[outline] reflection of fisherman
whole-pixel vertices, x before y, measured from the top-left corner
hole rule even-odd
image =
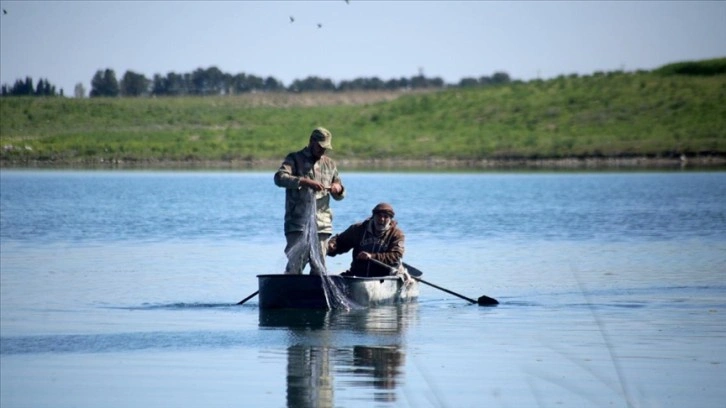
[[[340,234],[334,236],[328,241],[327,255],[333,256],[353,250],[352,255],[353,259],[349,270],[342,275],[365,276],[384,276],[393,274],[390,269],[369,261],[373,259],[394,267],[399,267],[404,253],[404,245],[405,237],[403,231],[398,228],[397,222],[393,220],[395,214],[392,206],[387,203],[380,203],[373,208],[371,217],[359,223],[354,224]]]
[[[371,374],[373,378],[372,382],[375,388],[381,391],[373,393],[377,402],[396,402],[396,396],[395,390],[397,385],[397,379],[401,372],[400,368],[404,362],[404,355],[401,351],[398,346],[376,347],[358,346],[354,346],[354,364],[357,366],[368,367],[372,367],[373,369]]]
[[[330,348],[325,346],[294,345],[288,348],[287,385],[287,407],[296,408],[334,407],[334,397],[333,378],[330,369]]]
[[[341,384],[359,398],[371,396],[378,404],[367,404],[373,406],[385,402],[387,407],[396,401],[399,394],[400,380],[406,360],[402,339],[405,331],[412,321],[416,321],[417,303],[405,303],[390,307],[365,309],[352,313],[343,313],[333,310],[295,309],[259,309],[259,327],[282,330],[296,343],[287,347],[287,363],[285,374],[287,408],[302,408],[347,406],[342,402],[335,403],[335,393],[341,388],[336,386]],[[390,344],[369,346],[357,345],[346,346],[337,340],[351,336],[357,337],[362,336],[390,340]]]
[[[343,200],[345,193],[335,162],[325,154],[327,150],[332,150],[332,134],[327,129],[320,127],[313,130],[307,146],[299,151],[288,154],[274,176],[274,182],[278,186],[286,189],[284,228],[287,243],[285,251],[289,258],[285,274],[301,274],[310,257],[309,251],[299,255],[292,249],[303,239],[309,213],[306,203],[306,199],[311,190],[315,192],[315,214],[319,244],[323,255],[320,260],[323,265],[317,265],[315,261],[311,263],[311,274],[324,274],[324,258],[327,240],[332,232],[332,211],[329,204],[331,195],[335,200]]]

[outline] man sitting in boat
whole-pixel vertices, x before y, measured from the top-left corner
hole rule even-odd
[[[380,203],[373,208],[371,217],[361,222],[352,225],[343,232],[330,238],[327,249],[327,255],[332,256],[345,253],[352,249],[352,262],[349,270],[341,274],[345,276],[375,277],[392,275],[400,267],[404,253],[404,245],[405,237],[403,232],[398,226],[397,221],[393,220],[395,213],[392,206],[387,203]],[[371,260],[378,261],[397,269],[387,268]]]

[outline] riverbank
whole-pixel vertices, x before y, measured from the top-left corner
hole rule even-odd
[[[485,87],[441,89],[415,92],[395,91],[302,93],[298,94],[266,93],[238,95],[155,98],[0,98],[0,166],[54,166],[174,168],[275,168],[286,154],[304,146],[313,128],[323,125],[333,133],[334,159],[349,168],[398,169],[601,168],[653,168],[689,166],[721,166],[726,156],[726,106],[723,102],[726,85],[726,74],[704,76],[665,74],[658,72],[613,72],[581,77],[565,76],[545,81],[516,82]]]
[[[336,160],[340,169],[366,171],[449,171],[526,170],[668,170],[683,169],[726,170],[726,155],[710,155],[691,157],[649,157],[645,156],[629,157],[592,157],[547,159],[501,159],[457,160],[432,158],[427,160],[393,159],[370,159],[362,160],[346,159]],[[251,171],[274,171],[282,160],[271,160],[231,160],[227,161],[201,160],[190,160],[182,161],[170,160],[56,161],[36,161],[14,162],[0,159],[0,169],[78,169],[101,170],[107,169],[132,170],[140,169],[155,170],[228,170]]]

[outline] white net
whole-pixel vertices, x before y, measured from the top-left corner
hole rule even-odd
[[[325,255],[318,234],[316,214],[316,195],[314,191],[306,189],[307,194],[303,193],[303,199],[301,204],[304,205],[306,217],[302,237],[289,251],[287,255],[291,266],[296,267],[296,270],[302,270],[307,262],[310,264],[311,274],[317,274],[321,276],[322,284],[328,306],[331,309],[342,309],[349,310],[355,306],[341,291],[338,287],[328,275],[325,263]]]

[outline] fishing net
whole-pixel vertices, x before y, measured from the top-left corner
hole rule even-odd
[[[327,304],[329,309],[341,309],[350,310],[354,305],[341,291],[339,287],[335,284],[328,274],[325,262],[325,256],[318,237],[318,232],[316,214],[316,193],[309,189],[305,189],[302,193],[302,199],[300,204],[303,205],[306,216],[301,239],[287,252],[289,266],[301,271],[308,262],[311,269],[311,274],[319,274],[321,277],[322,285],[326,299]]]

